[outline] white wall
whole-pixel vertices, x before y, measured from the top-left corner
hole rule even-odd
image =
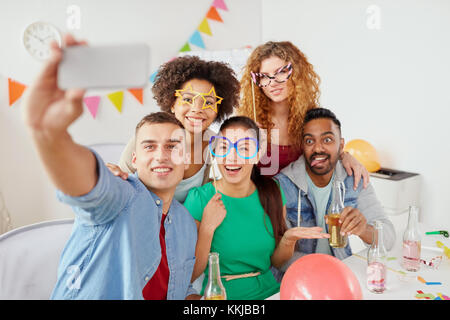
[[[450,29],[450,1],[402,0],[391,1],[311,0],[246,0],[226,0],[229,11],[219,11],[225,23],[209,22],[214,36],[203,36],[208,49],[223,50],[258,44],[268,40],[291,40],[304,51],[321,77],[321,104],[334,110],[343,123],[343,132],[347,141],[356,138],[367,139],[377,148],[383,166],[422,174],[422,221],[450,229],[447,195],[450,190],[450,176],[447,165],[450,154],[448,124],[450,113],[450,60],[450,45],[448,36]],[[39,221],[72,216],[70,209],[56,201],[53,188],[41,168],[21,119],[19,102],[12,107],[8,107],[7,76],[29,84],[41,65],[28,56],[21,43],[22,32],[29,23],[39,20],[51,22],[66,33],[67,6],[74,4],[81,8],[81,29],[72,33],[94,44],[145,41],[151,46],[151,72],[160,64],[174,56],[192,33],[206,13],[213,0],[198,0],[190,2],[178,0],[154,1],[20,0],[12,1],[0,0],[0,188],[12,217],[13,228]],[[144,96],[144,107],[125,92],[123,113],[119,114],[104,95],[95,121],[87,112],[70,128],[77,141],[84,144],[108,142],[126,142],[136,123],[143,115],[156,109],[148,86]],[[381,30],[370,30],[365,26],[370,15],[366,11],[370,5],[378,5],[381,15]]]
[[[289,40],[298,46],[307,56],[322,79],[321,90],[321,105],[333,110],[341,120],[346,141],[358,138],[371,142],[378,151],[383,167],[418,173],[422,175],[421,209],[421,221],[445,229],[450,229],[450,220],[448,196],[450,191],[449,159],[450,155],[449,131],[450,115],[450,2],[445,0],[387,0],[383,1],[323,0],[262,0],[262,40]],[[369,29],[374,14],[365,10],[374,5],[380,9],[380,29]]]
[[[18,0],[12,1],[0,0],[0,151],[0,188],[11,216],[14,228],[43,220],[72,217],[71,209],[58,202],[55,197],[54,189],[42,169],[21,119],[20,100],[12,107],[8,107],[8,95],[7,76],[28,85],[36,75],[41,65],[27,54],[22,44],[22,34],[27,25],[35,21],[42,20],[52,23],[63,33],[67,32],[66,21],[68,17],[66,10],[69,5],[78,5],[81,10],[81,30],[71,31],[77,37],[88,40],[90,44],[119,43],[142,41],[149,44],[151,52],[151,69],[149,75],[162,63],[175,56],[203,19],[213,1],[209,0],[197,0],[189,2],[180,0],[150,1],[146,0],[98,0],[94,1],[82,0],[65,1],[57,0]],[[136,124],[145,114],[157,110],[148,85],[144,94],[144,106],[140,105],[131,95],[125,92],[121,115],[103,94],[96,120],[87,111],[70,129],[77,142],[84,144],[115,142],[126,142],[132,134]],[[224,0],[229,11],[218,10],[225,23],[208,20],[213,36],[203,35],[206,48],[210,50],[225,50],[258,45],[261,40],[260,23],[261,5],[259,0],[242,1],[236,0]],[[88,92],[88,96],[99,92]]]

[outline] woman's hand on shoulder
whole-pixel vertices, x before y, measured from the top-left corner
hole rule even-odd
[[[361,179],[362,177],[363,181],[363,185],[364,189],[368,187],[367,186],[369,182],[369,173],[365,167],[355,158],[347,152],[343,152],[341,158],[342,165],[343,165],[348,175],[351,176],[354,172],[354,190],[356,190],[358,186]]]
[[[106,163],[107,168],[116,176],[118,176],[124,180],[127,180],[128,176],[128,173],[121,170],[120,167],[114,164],[110,163]]]

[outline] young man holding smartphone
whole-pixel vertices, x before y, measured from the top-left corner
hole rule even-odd
[[[76,215],[73,231],[62,254],[58,274],[58,279],[52,295],[52,299],[185,299],[192,291],[190,281],[195,259],[195,247],[197,235],[195,223],[186,209],[173,198],[174,192],[184,173],[185,141],[183,126],[171,115],[163,112],[151,114],[143,118],[136,128],[136,148],[132,161],[138,172],[126,181],[114,176],[96,153],[74,142],[67,129],[83,112],[82,100],[85,90],[74,89],[62,90],[57,87],[57,71],[62,58],[62,50],[53,44],[51,57],[36,80],[27,90],[24,96],[24,119],[30,130],[36,148],[49,177],[58,189],[58,198],[73,207]],[[75,41],[71,36],[66,36],[67,46],[81,45],[85,43]]]

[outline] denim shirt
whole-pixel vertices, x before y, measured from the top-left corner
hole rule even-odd
[[[300,189],[301,221],[301,227],[315,227],[317,222],[315,203],[308,194],[306,178],[306,171],[304,158],[303,154],[300,158],[285,168],[276,176],[285,194],[287,201],[286,206],[287,214],[286,221],[288,228],[297,227],[298,194]],[[348,206],[359,209],[364,216],[369,224],[377,220],[382,221],[384,232],[384,243],[388,251],[394,245],[395,239],[395,232],[392,224],[385,214],[380,203],[377,199],[372,186],[369,184],[368,188],[363,190],[363,185],[361,181],[356,190],[353,189],[354,181],[354,176],[348,176],[339,160],[335,169],[335,179],[345,185],[344,202],[344,207]],[[281,269],[283,271],[299,257],[306,254],[315,253],[317,244],[317,239],[302,239],[298,241],[298,246],[294,255]],[[348,242],[345,248],[331,248],[333,255],[340,260],[344,259],[352,254],[351,248]],[[330,193],[326,211],[327,213],[331,200],[332,194]],[[328,233],[328,225],[324,231]]]
[[[288,200],[286,204],[288,227],[292,227],[297,226],[298,194],[299,189],[287,176],[280,172],[276,177],[280,182]],[[305,190],[300,190],[301,200],[301,227],[313,227],[317,226],[317,210],[315,206],[315,202],[309,194]],[[353,190],[353,177],[349,176],[343,181],[346,189],[344,200],[344,206],[357,207],[357,196],[361,187],[361,183],[356,191]],[[298,241],[302,253],[316,253],[317,239],[302,239]],[[352,253],[349,243],[343,248],[331,248],[333,255],[343,259],[351,255]],[[332,197],[332,192],[330,192],[330,196],[328,200],[325,213],[327,212],[331,203]],[[324,224],[326,229],[322,232],[328,232],[328,225]]]
[[[72,206],[76,217],[71,235],[62,253],[58,273],[58,278],[51,299],[143,299],[142,290],[158,268],[161,258],[161,250],[159,236],[163,202],[140,181],[136,173],[130,176],[125,182],[111,173],[97,154],[93,152],[96,156],[99,175],[97,184],[88,194],[78,197],[71,197],[58,190],[57,195],[60,200]],[[188,295],[195,292],[190,284],[195,258],[195,249],[197,237],[196,225],[191,215],[179,202],[173,199],[164,224],[166,244],[166,251],[170,273],[168,286],[167,299],[183,299]]]

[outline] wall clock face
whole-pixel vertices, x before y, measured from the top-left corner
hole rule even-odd
[[[39,60],[47,60],[50,56],[50,44],[52,41],[56,41],[60,47],[61,45],[61,36],[58,30],[52,25],[48,23],[44,22],[36,22],[29,25],[25,30],[23,36],[23,43],[26,49],[30,55]]]

